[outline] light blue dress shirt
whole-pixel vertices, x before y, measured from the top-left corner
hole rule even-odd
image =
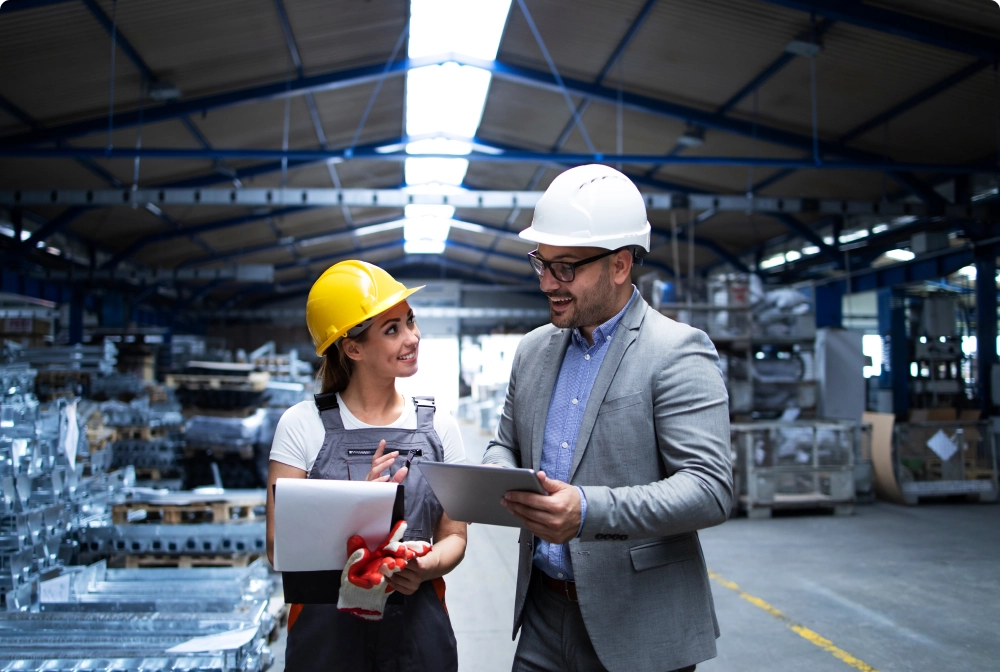
[[[570,343],[565,354],[550,402],[544,435],[540,467],[549,478],[568,482],[582,420],[592,388],[613,336],[625,313],[640,294],[633,286],[633,293],[628,303],[619,313],[593,331],[593,345],[589,344],[578,329],[573,329]],[[533,557],[534,565],[550,576],[562,580],[570,580],[574,578],[568,544],[553,544],[539,539]],[[586,516],[587,501],[581,487],[581,521],[578,536]]]

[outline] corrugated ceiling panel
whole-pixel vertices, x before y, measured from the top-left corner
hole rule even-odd
[[[769,4],[744,0],[718,0],[714,2],[659,2],[626,54],[623,69],[624,88],[709,110],[718,108],[780,55],[787,42],[808,26],[808,16]]]
[[[41,11],[24,11],[5,14],[0,24],[0,79],[3,95],[38,121],[50,124],[107,113],[109,99],[111,41],[109,35],[96,21],[83,4],[74,2],[47,6]],[[115,97],[116,106],[132,107],[138,102],[141,77],[120,49],[116,58]]]
[[[269,100],[214,110],[203,117],[199,115],[191,118],[213,146],[221,148],[253,148],[280,149],[282,144],[285,114],[285,100]],[[318,145],[308,110],[302,97],[291,98],[289,133],[289,148],[316,149]]]
[[[561,3],[535,1],[526,3],[545,44],[561,74],[589,80],[596,77],[644,4],[645,0],[623,0],[612,2],[597,0],[575,0],[571,10]],[[501,60],[547,69],[542,53],[523,15],[515,2],[511,8],[499,53]],[[652,22],[648,22],[641,32],[648,30]],[[657,7],[652,14],[660,11]]]
[[[537,164],[531,163],[494,163],[471,161],[464,181],[464,185],[474,189],[478,188],[520,190],[527,188],[537,169]],[[557,173],[553,172],[553,176]]]
[[[844,198],[870,200],[880,200],[883,195],[883,188],[886,195],[891,196],[897,193],[900,188],[896,182],[880,173],[869,171],[805,170],[798,170],[769,187],[761,191],[759,195],[772,196],[796,196],[816,198]],[[769,173],[761,173],[757,181],[764,179]]]
[[[372,83],[348,88],[317,93],[315,99],[330,146],[336,148],[349,147],[376,85]],[[363,144],[399,138],[403,131],[403,113],[405,77],[395,76],[385,80],[377,96],[358,141]]]
[[[105,188],[110,186],[103,178],[99,177],[76,161],[57,161],[46,159],[18,158],[18,159],[0,159],[0,189],[43,189],[58,186],[81,188]]]
[[[493,78],[478,133],[482,138],[525,148],[548,151],[555,142],[572,115],[563,98],[559,93],[515,84]],[[574,98],[574,104],[579,105],[580,98]]]
[[[449,232],[448,240],[481,248],[485,250],[490,248],[493,244],[496,236],[490,233],[484,232],[475,232],[452,227]]]
[[[837,24],[825,35],[823,52],[817,57],[817,109],[821,137],[834,141],[853,128],[965,66],[971,59],[964,55],[920,45],[912,41],[846,24]],[[808,58],[796,58],[759,90],[759,117],[762,122],[811,135],[810,67]],[[737,108],[744,118],[752,118],[752,99],[747,99]]]
[[[157,217],[144,209],[116,208],[112,209],[96,209],[87,211],[69,225],[68,230],[85,238],[97,240],[114,249],[122,249],[134,240],[156,232],[167,230],[167,226]]]
[[[483,261],[483,254],[478,252],[462,248],[454,247],[448,247],[445,254],[450,259],[463,263],[475,266],[480,266]]]
[[[356,64],[367,64],[387,60],[408,19],[409,3],[405,0],[382,0],[378,2],[330,2],[326,0],[285,0],[286,9],[306,73],[311,74],[345,67]],[[405,57],[405,43],[399,52]]]
[[[870,4],[973,31],[995,36],[1000,34],[1000,12],[993,0],[869,0],[866,4]]]
[[[255,222],[251,224],[246,224],[236,228],[227,229],[200,234],[199,238],[212,247],[220,251],[230,251],[275,242],[276,236],[273,229],[265,222]]]
[[[8,114],[2,109],[0,109],[0,136],[10,134],[25,132],[31,129],[22,123],[20,119]]]
[[[997,136],[997,107],[1000,102],[1000,91],[994,71],[990,67],[953,88],[948,95],[935,98],[895,119],[889,126],[889,154],[895,161],[961,163],[977,160],[1000,151],[1000,140]],[[858,141],[871,146],[881,146],[884,141],[884,129],[875,129]]]
[[[178,238],[156,244],[143,249],[132,258],[136,261],[154,267],[171,268],[184,261],[206,255],[204,248],[187,238]]]
[[[284,78],[293,74],[292,64],[272,0],[214,0],[208,3],[189,0],[134,0],[118,3],[118,27],[158,76],[178,86],[186,97]],[[111,16],[111,0],[99,0],[106,13]]]

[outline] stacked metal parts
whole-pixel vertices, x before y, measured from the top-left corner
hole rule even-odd
[[[23,349],[13,346],[12,359],[26,363],[38,372],[35,391],[38,397],[43,401],[64,397],[82,396],[89,397],[94,380],[100,376],[113,374],[117,363],[118,351],[114,344],[106,340],[102,346],[89,346],[79,345]]]
[[[119,497],[113,511],[113,521],[104,525],[93,525],[79,531],[81,557],[86,563],[109,557],[115,558],[129,568],[154,567],[178,567],[245,566],[260,558],[265,553],[264,490],[225,490],[208,488],[196,491],[174,492],[144,488],[130,488]]]
[[[178,405],[172,404],[151,405],[147,397],[140,397],[127,403],[114,400],[101,403],[100,409],[106,426],[114,428],[115,434],[113,464],[117,467],[130,465],[135,467],[138,475],[158,480],[164,477],[181,477],[180,462],[184,447],[183,426],[184,421]]]
[[[0,367],[2,415],[0,422],[0,596],[7,611],[29,608],[37,596],[39,580],[59,570],[65,560],[75,554],[76,543],[70,532],[90,525],[110,521],[110,498],[125,485],[129,476],[126,472],[110,475],[105,473],[106,461],[102,458],[92,463],[86,432],[80,429],[76,403],[60,400],[47,406],[41,406],[33,393],[36,371],[22,363]]]
[[[287,408],[307,398],[311,390],[312,366],[298,359],[294,350],[287,354],[277,354],[273,343],[269,342],[248,355],[238,353],[248,363],[190,361],[182,374],[167,375],[167,385],[174,389],[188,416],[185,435],[186,486],[190,488],[208,485],[230,488],[254,488],[266,485],[270,447],[278,421]]]
[[[183,418],[177,405],[150,402],[148,385],[92,367],[90,383],[102,380],[105,396],[132,397],[141,390],[146,393],[126,403],[115,399],[101,402],[61,396],[44,405],[35,397],[37,371],[27,362],[15,361],[0,368],[0,670],[59,670],[120,672],[146,670],[259,672],[271,665],[269,645],[284,604],[270,597],[274,587],[264,560],[264,491],[211,491],[191,493],[135,487],[135,464],[146,470],[175,468],[183,452]],[[57,355],[36,358],[56,373],[79,371],[68,367],[88,362],[84,357],[73,360]],[[79,384],[56,392],[70,397],[84,390]],[[9,360],[24,356],[23,352],[7,353]],[[124,569],[107,569],[110,562]]]
[[[0,613],[0,669],[28,671],[72,670],[83,672],[128,672],[146,670],[197,672],[261,672],[272,663],[268,644],[275,631],[276,616],[282,605],[270,599],[274,585],[261,561],[245,568],[111,570],[103,562],[85,567],[75,567],[42,584],[38,611]]]

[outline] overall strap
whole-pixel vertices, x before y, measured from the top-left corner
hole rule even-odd
[[[344,426],[336,396],[336,393],[327,393],[314,395],[315,402],[320,413],[324,428],[327,432],[334,431],[344,431]]]
[[[415,407],[417,418],[417,429],[421,431],[432,431],[434,415],[436,409],[434,397],[427,396],[421,397],[414,396],[413,400]]]

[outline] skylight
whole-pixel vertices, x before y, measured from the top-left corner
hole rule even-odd
[[[444,205],[407,205],[404,209],[403,227],[404,231],[404,252],[412,254],[440,254],[444,252],[451,221],[455,213],[455,207]]]
[[[915,258],[915,254],[911,250],[897,249],[891,249],[884,253],[887,258],[897,261],[904,262],[909,261]]]
[[[478,130],[491,80],[491,74],[483,69],[450,62],[411,70],[407,73],[405,106],[405,134],[410,137],[422,138],[406,145],[407,154],[451,154],[457,157],[469,154],[473,149],[473,143],[456,138],[473,138]],[[411,0],[408,57],[415,58],[453,53],[490,61],[495,60],[512,0]],[[447,189],[461,186],[468,168],[468,160],[463,158],[415,157],[405,159],[404,176],[407,186],[420,186],[422,191],[435,188]],[[423,247],[440,254],[446,241],[449,217],[423,216],[412,223],[408,212],[404,229],[414,236],[406,235],[408,252],[419,253]],[[416,241],[439,240],[441,245],[425,245]],[[432,227],[424,236],[423,228]]]

